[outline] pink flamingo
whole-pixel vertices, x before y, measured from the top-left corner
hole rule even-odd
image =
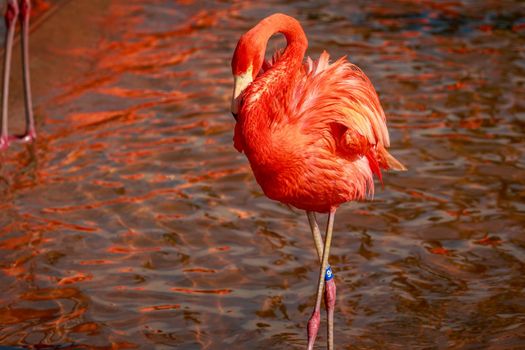
[[[307,46],[307,39],[299,22],[291,17],[281,14],[275,14],[264,19],[240,38],[232,60],[234,83],[231,111],[236,119],[234,145],[237,150],[246,154],[256,179],[267,197],[306,211],[319,259],[321,263],[315,305],[307,326],[308,340],[308,349],[312,349],[318,332],[320,321],[320,308],[324,285],[328,324],[328,348],[333,350],[333,323],[336,289],[328,259],[335,213],[339,205],[348,201],[365,199],[374,192],[373,173],[381,179],[381,169],[406,170],[404,166],[385,150],[390,142],[384,113],[374,88],[367,76],[356,66],[342,58],[329,65],[329,55],[324,51],[316,62],[308,58],[303,65],[303,59]],[[275,33],[282,33],[288,42],[284,52],[276,54],[272,62],[263,62],[268,39]],[[329,213],[324,244],[313,212]]]
[[[36,137],[32,107],[32,102],[30,85],[28,44],[29,36],[29,25],[31,5],[30,0],[7,0],[7,5],[5,14],[6,32],[4,59],[3,82],[2,89],[3,93],[2,98],[2,115],[0,141],[0,150],[8,147],[9,143],[13,140],[30,141]],[[12,48],[17,20],[20,18],[22,35],[22,58],[24,87],[26,118],[26,132],[22,135],[8,135],[8,109],[9,79],[10,73]]]

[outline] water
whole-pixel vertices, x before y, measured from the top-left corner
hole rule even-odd
[[[39,137],[35,145],[14,145],[0,156],[0,345],[58,345],[70,349],[300,349],[306,346],[305,326],[314,303],[318,266],[305,215],[266,199],[255,182],[245,157],[232,149],[233,120],[228,110],[232,82],[229,64],[238,37],[263,17],[279,10],[300,19],[311,43],[307,54],[316,57],[325,49],[335,58],[345,54],[368,73],[380,95],[388,118],[393,154],[410,168],[408,172],[385,174],[384,190],[378,187],[374,201],[347,204],[337,212],[331,260],[338,287],[335,338],[339,349],[517,349],[525,347],[525,98],[525,6],[518,1],[470,1],[288,2],[211,2],[99,0],[91,2],[72,2],[33,32],[32,51],[33,67]],[[325,338],[323,320],[317,345],[324,349]],[[41,33],[54,33],[38,42]]]

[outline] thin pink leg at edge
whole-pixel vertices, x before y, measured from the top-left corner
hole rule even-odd
[[[22,60],[23,72],[24,86],[26,126],[25,134],[18,137],[18,140],[25,142],[33,141],[36,137],[35,125],[34,121],[32,100],[29,65],[29,25],[31,13],[31,0],[20,0],[20,18],[22,29]]]

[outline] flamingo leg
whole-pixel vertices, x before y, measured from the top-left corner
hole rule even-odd
[[[327,310],[328,325],[327,326],[328,340],[327,338],[329,350],[331,343],[333,348],[333,325],[334,313],[336,294],[336,287],[334,278],[330,265],[328,265],[326,271],[330,270],[330,276],[325,276],[325,289],[324,293],[325,301],[325,306]],[[317,252],[320,263],[322,263],[323,249],[323,241],[314,212],[306,211],[307,215],[310,226],[316,247]]]
[[[323,242],[322,238],[314,212],[308,211],[306,211],[307,216],[313,237],[315,244],[320,264],[322,262],[323,246]]]
[[[308,350],[313,350],[314,343],[318,332],[320,321],[320,309],[323,292],[323,286],[325,282],[333,281],[332,277],[331,270],[327,270],[329,253],[331,244],[335,210],[334,210],[329,213],[323,252],[322,256],[316,302],[313,313],[308,322]],[[334,288],[330,288],[327,283],[327,292],[325,296],[326,300],[325,302],[327,307],[329,324],[328,331],[328,346],[329,350],[333,350],[333,307],[335,303],[335,283],[329,283]],[[317,240],[314,232],[314,238],[317,247]],[[319,237],[319,241],[322,242],[322,238]],[[309,219],[310,222],[310,215],[308,215]]]
[[[26,126],[25,134],[20,137],[24,141],[32,141],[36,136],[33,113],[30,79],[29,64],[29,26],[31,6],[31,0],[20,0],[20,17],[22,29],[22,46],[24,91],[25,98]]]
[[[5,14],[6,32],[4,56],[3,82],[2,89],[2,117],[0,139],[0,149],[7,148],[9,144],[8,129],[8,107],[9,85],[10,70],[11,66],[12,47],[14,38],[16,22],[19,12],[17,0],[8,0]]]

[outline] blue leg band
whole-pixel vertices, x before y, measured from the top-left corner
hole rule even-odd
[[[325,274],[325,282],[327,282],[332,279],[333,279],[334,275],[332,271],[330,266],[327,266]]]

